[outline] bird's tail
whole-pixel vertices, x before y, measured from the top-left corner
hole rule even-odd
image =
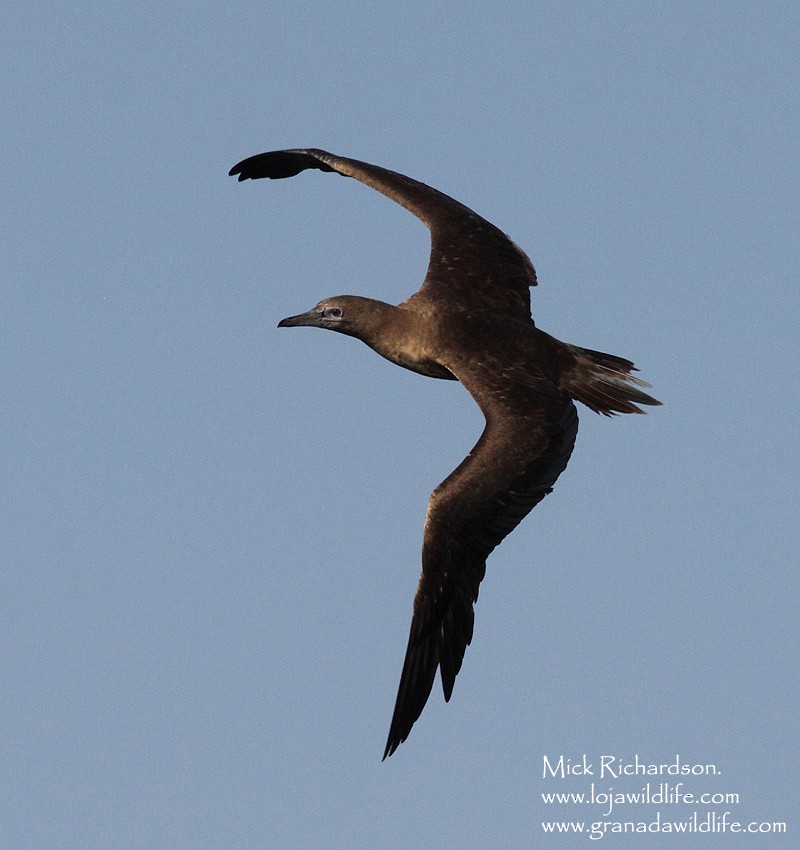
[[[632,375],[636,368],[631,361],[612,355],[575,346],[567,345],[576,362],[562,373],[561,386],[576,400],[581,402],[596,412],[609,416],[619,413],[644,413],[637,404],[658,405],[662,403],[638,388],[651,387],[648,383]]]

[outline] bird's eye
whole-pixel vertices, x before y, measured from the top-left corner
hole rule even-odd
[[[340,319],[342,316],[342,309],[339,307],[326,307],[323,312],[323,317],[330,319]]]

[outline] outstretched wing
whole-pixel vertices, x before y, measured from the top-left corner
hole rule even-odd
[[[530,287],[536,285],[536,273],[527,255],[496,227],[456,200],[425,184],[384,168],[315,149],[298,149],[263,153],[244,160],[231,169],[230,174],[240,180],[264,178],[277,179],[291,177],[307,169],[334,171],[357,180],[380,192],[413,213],[427,225],[431,232],[431,252],[427,276],[420,291],[411,297],[418,304],[423,301],[445,302],[455,309],[501,312],[513,318],[530,321]]]
[[[424,532],[421,575],[415,597],[409,639],[384,757],[390,756],[405,739],[424,708],[439,668],[445,700],[449,699],[466,650],[473,636],[474,608],[488,555],[550,491],[568,462],[577,432],[577,414],[572,400],[543,376],[525,369],[506,369],[505,379],[488,363],[449,367],[477,401],[488,421],[481,438],[468,456],[434,492],[429,503]]]

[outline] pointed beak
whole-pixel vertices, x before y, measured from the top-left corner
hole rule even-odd
[[[285,318],[278,323],[278,327],[280,327],[318,326],[320,322],[320,314],[316,307],[306,312],[298,315]]]

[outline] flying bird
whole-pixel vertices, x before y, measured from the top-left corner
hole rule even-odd
[[[641,388],[651,386],[631,374],[636,366],[627,359],[562,342],[535,327],[531,314],[530,289],[538,283],[530,258],[499,229],[456,200],[416,180],[377,166],[311,148],[266,152],[243,160],[229,171],[240,180],[292,177],[307,169],[335,172],[366,184],[415,214],[431,231],[431,251],[427,273],[419,290],[397,306],[352,294],[324,299],[305,313],[280,320],[278,327],[310,326],[328,329],[360,339],[384,358],[427,377],[461,381],[487,420],[481,437],[462,463],[431,493],[424,526],[421,574],[414,599],[410,633],[384,757],[390,756],[407,737],[426,704],[439,669],[445,701],[449,701],[466,649],[473,637],[474,609],[489,554],[552,489],[571,456],[578,427],[575,399],[600,414],[643,413],[639,406],[661,404]]]

